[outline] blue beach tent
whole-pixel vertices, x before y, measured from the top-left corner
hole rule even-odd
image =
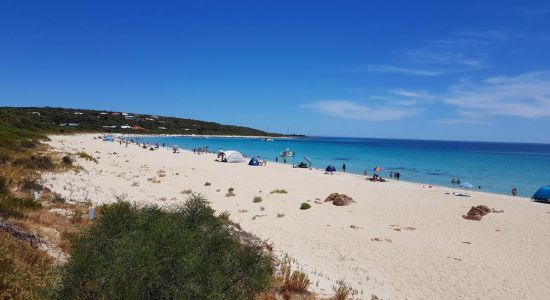
[[[533,195],[532,200],[536,201],[545,202],[550,202],[550,186],[545,186],[540,188],[539,188],[535,194]]]
[[[248,165],[253,166],[259,166],[260,164],[259,160],[258,159],[254,157],[255,158],[253,158],[249,161]]]
[[[326,167],[325,171],[328,172],[335,172],[336,170],[335,166],[331,165],[330,165]]]

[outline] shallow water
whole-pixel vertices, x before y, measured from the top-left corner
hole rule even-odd
[[[459,178],[463,183],[468,182],[483,191],[510,195],[512,187],[517,187],[520,196],[529,197],[541,186],[550,184],[550,144],[495,143],[479,142],[435,141],[323,137],[282,139],[267,142],[257,138],[150,137],[140,139],[150,143],[164,143],[168,146],[177,145],[185,149],[207,147],[211,150],[237,150],[251,157],[258,156],[269,161],[283,161],[279,154],[287,148],[296,153],[295,158],[287,158],[287,163],[299,164],[305,155],[313,161],[313,167],[322,168],[332,164],[340,171],[344,162],[348,172],[363,174],[366,170],[370,176],[374,167],[380,165],[384,170],[380,173],[384,177],[389,177],[390,172],[400,172],[402,180],[438,185],[451,186],[451,178]]]

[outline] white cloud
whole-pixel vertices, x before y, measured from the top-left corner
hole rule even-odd
[[[410,98],[420,99],[427,100],[435,99],[435,96],[432,95],[426,92],[420,91],[416,91],[401,89],[395,89],[390,92],[392,93],[399,96]]]
[[[433,68],[412,68],[399,66],[387,65],[370,65],[363,68],[358,68],[364,71],[370,72],[389,73],[397,73],[410,75],[431,76],[438,76],[447,72],[441,69]]]
[[[489,122],[485,120],[481,120],[462,118],[445,118],[447,119],[443,119],[435,120],[434,122],[439,124],[452,125],[457,125],[470,124],[474,125],[479,124],[489,124]]]
[[[389,73],[425,76],[438,76],[451,73],[458,73],[482,69],[488,67],[487,59],[488,57],[487,53],[494,51],[494,47],[510,40],[511,35],[508,31],[494,30],[487,30],[485,31],[461,31],[453,34],[448,38],[428,41],[418,47],[399,51],[396,56],[389,58],[393,61],[397,61],[397,63],[385,64],[373,64],[358,69],[368,72]]]
[[[469,82],[451,87],[449,94],[444,99],[444,103],[454,106],[458,108],[458,113],[464,116],[474,117],[491,116],[509,116],[532,119],[550,117],[550,71],[539,71],[521,74],[517,76],[505,76],[491,77],[480,83],[475,83]]]
[[[370,121],[386,121],[397,120],[417,114],[420,110],[416,109],[408,109],[385,106],[369,106],[352,101],[344,100],[327,100],[323,101],[319,101],[311,104],[304,105],[301,107],[313,109],[321,113],[337,117],[350,119]]]

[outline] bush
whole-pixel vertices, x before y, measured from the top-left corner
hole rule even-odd
[[[13,163],[16,166],[21,166],[26,168],[33,169],[49,170],[53,169],[54,164],[53,163],[49,157],[45,156],[36,156],[32,155],[34,156],[20,158],[15,160]]]
[[[300,207],[301,210],[306,210],[312,207],[311,206],[311,205],[307,203],[302,203]]]
[[[24,216],[21,210],[28,209],[35,209],[43,207],[40,203],[31,198],[16,198],[8,196],[3,197],[5,198],[0,198],[0,217],[9,218],[11,217],[16,218],[20,218]]]
[[[253,199],[253,203],[257,203],[262,202],[262,198],[259,196],[255,196]]]
[[[57,283],[59,276],[52,266],[52,262],[50,258],[46,253],[31,247],[28,243],[17,240],[8,234],[0,231],[0,298],[5,299],[46,299],[51,298],[48,294],[48,289]]]
[[[85,152],[79,152],[77,153],[78,157],[79,157],[86,160],[96,162],[94,163],[98,163],[97,159]]]
[[[333,290],[335,294],[334,297],[335,300],[347,300],[352,293],[352,289],[351,286],[346,283],[343,279],[341,279],[337,281],[338,286],[333,286]]]
[[[62,157],[62,161],[64,164],[71,165],[73,162],[72,158],[68,155]]]
[[[20,142],[21,147],[29,149],[36,147],[39,143],[37,140],[29,140],[25,139]]]
[[[286,256],[281,263],[281,273],[282,285],[278,288],[279,292],[284,295],[299,294],[309,294],[308,290],[310,283],[310,281],[306,273],[296,270],[292,272],[290,261]]]
[[[8,193],[8,186],[4,177],[0,176],[0,196]]]
[[[7,151],[3,149],[0,148],[0,164],[3,164],[11,160],[11,154]]]
[[[239,244],[219,219],[214,216],[213,211],[207,204],[206,200],[193,194],[182,208],[169,212],[164,211],[155,206],[139,208],[126,202],[119,202],[102,208],[100,218],[83,233],[76,237],[73,243],[74,250],[65,270],[59,297],[63,299],[144,299],[149,298],[168,299],[254,299],[255,295],[268,287],[271,274],[270,259],[257,249]]]
[[[277,189],[273,190],[269,193],[272,194],[287,194],[288,192],[286,190],[282,189]]]
[[[44,190],[44,187],[37,182],[33,180],[25,179],[21,185],[20,184],[19,190],[26,192],[31,191],[40,191]]]

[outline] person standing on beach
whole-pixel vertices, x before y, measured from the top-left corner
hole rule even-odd
[[[275,158],[276,164],[278,161],[278,157]]]
[[[345,174],[346,171],[346,166],[344,162],[342,165],[342,169]]]
[[[512,192],[512,196],[517,196],[517,188],[515,187],[513,187]]]

